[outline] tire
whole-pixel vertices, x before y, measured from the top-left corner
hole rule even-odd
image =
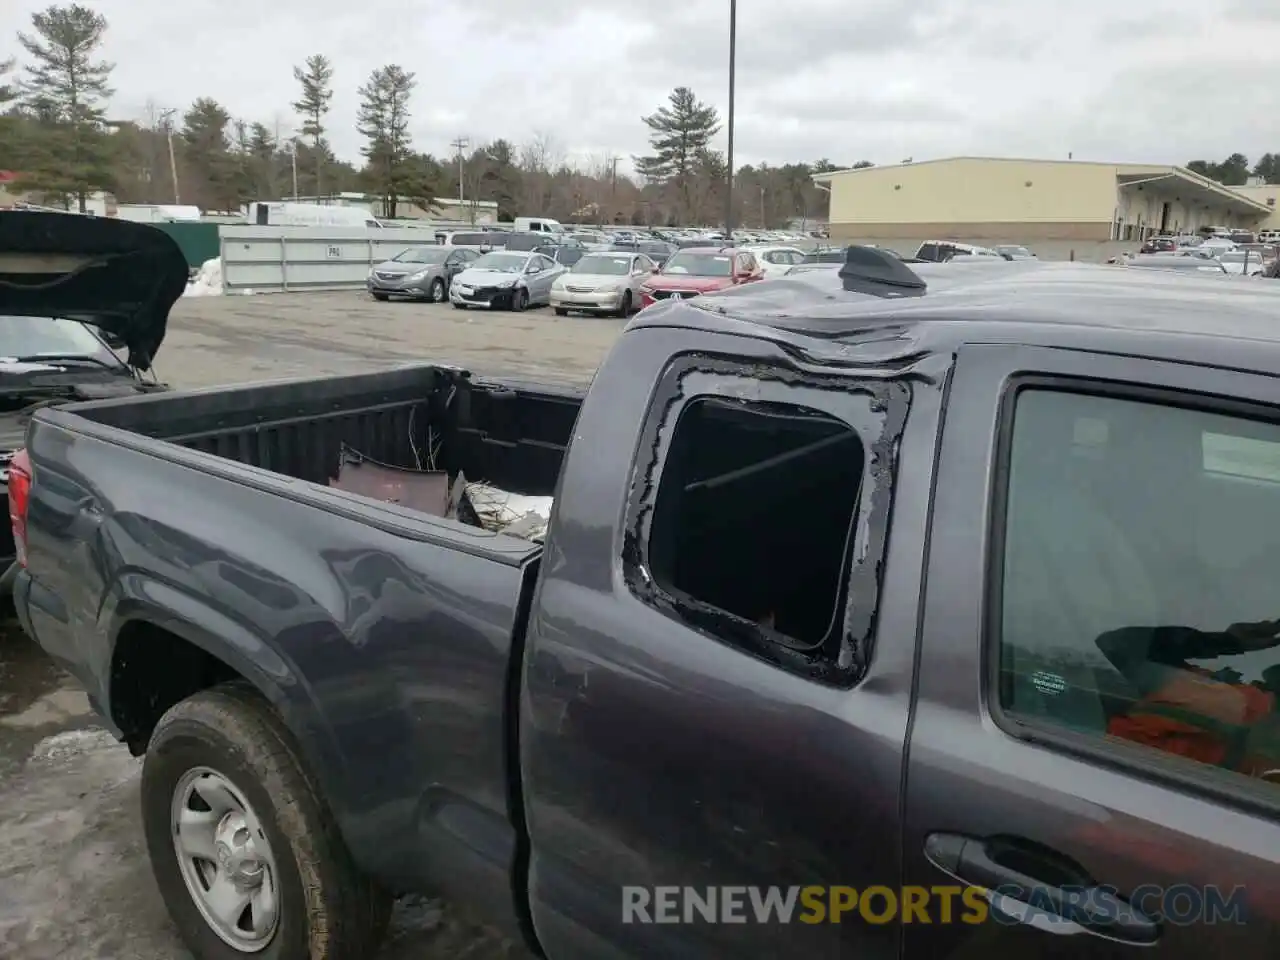
[[[563,317],[568,316],[569,312],[568,309],[562,308],[555,308],[554,312],[556,316]]]
[[[385,302],[389,299],[389,295],[384,293],[379,293],[375,292],[371,294],[374,299],[381,302]]]
[[[528,291],[522,288],[514,291],[512,295],[511,306],[512,311],[517,312],[523,312],[526,308],[528,304]]]
[[[429,300],[433,303],[440,303],[444,301],[446,296],[446,289],[443,279],[436,278],[431,285],[428,296]]]
[[[625,319],[630,316],[633,308],[632,293],[628,290],[623,293],[619,311],[619,316]]]
[[[454,309],[461,310],[467,310],[467,305],[465,304],[454,302],[452,305]]]
[[[389,922],[393,898],[357,869],[314,779],[306,770],[293,739],[269,705],[245,684],[228,684],[204,691],[172,707],[160,720],[148,744],[141,782],[143,828],[154,875],[171,917],[187,947],[198,960],[360,960],[374,955]],[[255,858],[250,875],[263,878],[259,893],[270,887],[277,908],[274,928],[254,952],[231,945],[204,914],[188,884],[208,885],[192,874],[223,877],[228,861],[194,860],[178,856],[176,817],[193,818],[192,836],[208,837],[208,847],[222,857],[228,848],[212,843],[217,839],[251,846],[265,842],[266,868]],[[245,926],[271,912],[256,898],[234,924]],[[239,821],[236,802],[219,818],[220,802],[203,800],[205,796],[232,798],[249,814]],[[216,832],[203,833],[213,822],[221,825]]]

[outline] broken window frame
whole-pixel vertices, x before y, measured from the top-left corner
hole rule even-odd
[[[621,562],[624,580],[633,596],[670,618],[736,650],[812,681],[845,688],[854,686],[864,677],[873,657],[875,628],[896,474],[897,452],[910,403],[910,389],[906,382],[858,378],[693,353],[675,359],[661,374],[650,400],[634,460],[623,533]],[[681,413],[699,399],[731,400],[788,406],[825,415],[853,430],[862,446],[863,468],[853,521],[851,545],[843,561],[843,577],[834,608],[841,630],[814,651],[783,645],[775,633],[754,622],[692,597],[677,597],[655,581],[648,558],[651,527],[665,466]]]

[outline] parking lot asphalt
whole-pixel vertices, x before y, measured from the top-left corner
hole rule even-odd
[[[7,960],[190,960],[170,925],[149,868],[138,823],[138,761],[96,724],[84,693],[8,620],[0,624],[0,958]],[[624,324],[618,319],[558,318],[545,308],[521,313],[482,313],[414,303],[374,303],[356,292],[183,299],[175,309],[156,367],[160,378],[178,387],[200,387],[237,382],[370,371],[419,361],[463,365],[476,373],[585,384]],[[398,904],[382,960],[478,960],[523,957],[524,953],[463,918],[449,905],[418,896]]]

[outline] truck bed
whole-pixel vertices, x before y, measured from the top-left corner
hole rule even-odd
[[[67,405],[65,411],[96,422],[325,486],[336,477],[344,447],[382,464],[404,468],[436,468],[530,496],[551,496],[582,398],[575,391],[504,381],[476,381],[454,368],[420,366],[375,373],[124,398]]]
[[[508,766],[522,635],[542,547],[536,543],[330,488],[346,447],[382,464],[414,469],[434,448],[437,467],[517,493],[550,497],[581,400],[571,391],[476,380],[456,370],[423,366],[379,373],[80,403],[39,411],[27,436],[34,471],[28,565],[18,582],[27,631],[80,679],[111,727],[138,750],[158,716],[146,703],[172,701],[191,680],[181,642],[156,639],[155,625],[204,650],[258,687],[285,716],[317,773],[358,863],[394,890],[429,885],[470,895],[485,890],[497,915],[512,911],[510,876],[519,834]]]

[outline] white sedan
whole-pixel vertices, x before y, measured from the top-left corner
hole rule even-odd
[[[791,267],[804,261],[805,252],[796,247],[781,245],[757,245],[753,244],[744,248],[753,253],[763,269],[765,279],[771,279],[785,275]]]

